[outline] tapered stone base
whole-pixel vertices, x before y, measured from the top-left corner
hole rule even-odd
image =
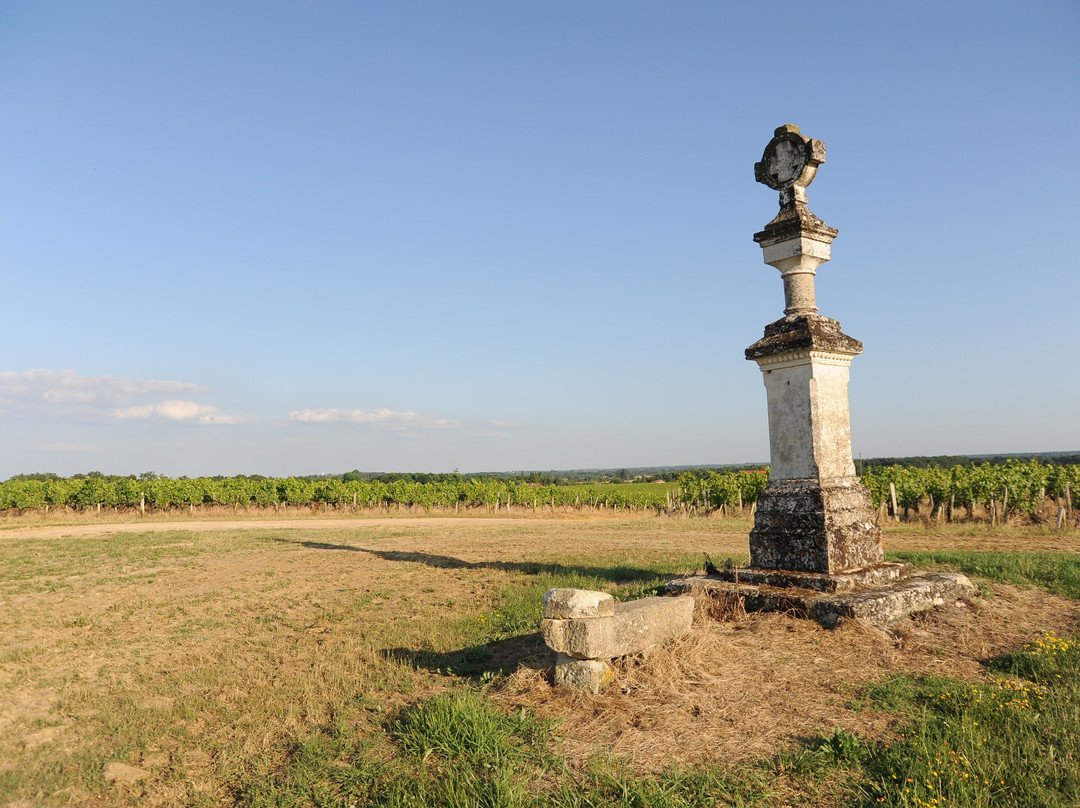
[[[880,564],[884,560],[880,529],[875,521],[869,490],[855,476],[830,480],[794,479],[771,482],[758,499],[754,527],[750,534],[751,568],[816,573],[831,575],[851,572]]]

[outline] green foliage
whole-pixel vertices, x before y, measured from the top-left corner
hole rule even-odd
[[[932,497],[934,503],[942,503],[954,497],[957,505],[968,507],[974,504],[988,507],[993,501],[1000,505],[1007,499],[1009,508],[1033,515],[1044,496],[1063,498],[1068,484],[1074,507],[1080,507],[1080,465],[1041,464],[1036,458],[1024,463],[1014,458],[999,464],[955,465],[951,468],[936,466],[921,467],[896,465],[870,467],[863,475],[863,481],[870,489],[875,507],[890,498],[890,483],[896,488],[898,507],[909,508],[918,504],[921,499]]]
[[[680,471],[674,485],[640,482],[568,484],[566,478],[535,472],[515,476],[443,474],[366,474],[355,470],[339,477],[264,478],[259,476],[170,478],[148,472],[128,477],[106,476],[97,471],[62,479],[53,474],[18,475],[0,484],[0,509],[18,511],[52,506],[86,510],[100,505],[121,508],[149,507],[163,509],[202,505],[263,506],[352,506],[393,505],[448,508],[456,505],[496,507],[599,507],[617,509],[662,511],[676,505],[707,510],[752,505],[768,483],[768,468],[731,470],[697,469]],[[1080,511],[1080,465],[1062,465],[1010,459],[1001,464],[941,466],[871,466],[863,476],[876,506],[888,500],[890,483],[896,487],[898,506],[909,509],[928,497],[938,504],[953,500],[960,506],[999,504],[1007,497],[1010,510],[1033,514],[1044,496],[1063,498],[1068,486],[1076,508]],[[615,476],[630,479],[631,471],[622,469]]]
[[[768,483],[768,469],[718,473],[714,471],[708,471],[701,475],[690,472],[685,472],[679,476],[680,500],[684,504],[709,508],[716,508],[721,506],[734,507],[740,505],[747,506],[756,501]]]

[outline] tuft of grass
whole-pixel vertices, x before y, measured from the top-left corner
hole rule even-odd
[[[390,723],[390,731],[403,751],[422,760],[436,754],[446,761],[458,761],[478,769],[492,769],[504,766],[516,768],[527,762],[542,762],[548,727],[523,709],[509,715],[499,712],[474,691],[466,691],[461,693],[445,694],[406,708]]]
[[[340,723],[295,742],[282,769],[266,780],[255,782],[236,792],[236,803],[254,808],[309,808],[350,805],[437,806],[468,808],[475,806],[503,806],[511,808],[536,804],[530,794],[532,781],[543,774],[549,759],[550,727],[523,710],[510,714],[498,710],[472,690],[436,696],[405,708],[384,723],[382,736],[366,736]],[[391,742],[398,753],[387,761],[380,746]]]

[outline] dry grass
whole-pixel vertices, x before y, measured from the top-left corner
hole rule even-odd
[[[646,659],[622,660],[617,669],[617,687],[600,695],[574,694],[551,687],[551,670],[519,670],[503,687],[498,698],[511,707],[524,706],[559,721],[566,756],[581,763],[600,749],[631,760],[639,769],[655,771],[674,763],[732,762],[768,756],[787,743],[809,740],[838,727],[870,738],[886,736],[893,721],[891,716],[856,711],[852,703],[860,686],[898,672],[941,675],[974,681],[985,676],[984,661],[1023,645],[1044,630],[1073,631],[1080,619],[1080,603],[1060,597],[1002,584],[993,586],[994,598],[936,610],[905,621],[890,635],[848,620],[834,631],[780,614],[754,614],[722,623],[700,616],[690,634]]]
[[[438,672],[442,659],[485,640],[482,618],[491,620],[504,588],[536,586],[538,565],[560,574],[599,575],[675,560],[689,572],[703,554],[746,556],[748,524],[704,519],[538,520],[468,518],[376,519],[8,526],[0,535],[0,782],[19,782],[21,791],[0,795],[12,804],[214,804],[231,799],[240,783],[278,767],[291,741],[343,721],[363,732],[395,707],[460,684],[458,678]],[[982,675],[981,661],[1022,644],[1044,630],[1068,631],[1079,618],[1075,601],[997,584],[994,597],[970,609],[947,609],[909,623],[893,638],[848,623],[835,632],[779,615],[699,619],[692,634],[649,659],[621,662],[617,689],[598,697],[554,691],[535,636],[496,644],[494,662],[527,663],[490,692],[497,701],[561,720],[562,752],[577,762],[600,750],[627,757],[645,771],[670,763],[748,759],[837,726],[870,735],[889,732],[889,717],[870,718],[849,708],[857,686],[895,671],[934,672],[974,679]],[[1000,535],[978,532],[978,549],[1024,546],[1043,550],[1053,537],[1013,532]],[[138,766],[149,774],[133,786],[107,786],[100,772],[110,760]],[[951,539],[904,533],[889,547],[955,546]]]

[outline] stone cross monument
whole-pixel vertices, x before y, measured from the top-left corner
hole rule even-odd
[[[838,231],[815,216],[808,207],[806,189],[825,160],[825,144],[802,135],[798,127],[790,124],[778,128],[755,169],[755,179],[780,193],[780,213],[753,237],[763,250],[765,263],[780,269],[785,295],[784,317],[766,326],[763,338],[746,349],[746,358],[756,362],[762,371],[767,392],[770,442],[770,483],[759,500],[750,543],[752,567],[832,575],[863,569],[884,561],[880,530],[875,522],[869,490],[857,479],[852,459],[848,399],[849,366],[853,357],[862,352],[862,343],[842,333],[839,323],[816,312],[814,282],[817,267],[831,258],[831,244]]]
[[[790,124],[778,128],[755,167],[756,180],[779,192],[780,212],[753,238],[763,249],[765,263],[780,270],[785,296],[784,316],[766,326],[763,337],[744,351],[747,359],[755,361],[762,371],[767,393],[770,443],[770,482],[758,500],[754,527],[749,536],[751,566],[669,582],[668,592],[740,598],[747,610],[781,610],[809,617],[831,627],[841,618],[857,618],[885,628],[911,612],[974,596],[975,589],[963,575],[920,572],[908,564],[884,562],[880,529],[875,521],[870,493],[855,474],[851,450],[848,386],[851,359],[862,352],[862,343],[842,333],[839,322],[817,313],[814,279],[817,268],[831,258],[831,244],[838,232],[813,214],[808,207],[806,189],[825,160],[825,144],[803,135],[798,127]]]

